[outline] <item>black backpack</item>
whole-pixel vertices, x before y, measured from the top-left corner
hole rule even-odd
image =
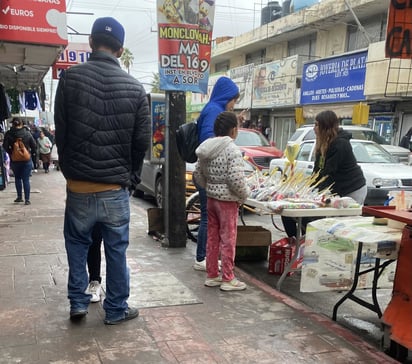
[[[186,162],[193,163],[197,161],[197,156],[195,152],[196,148],[199,146],[197,124],[197,120],[192,122],[186,123],[179,126],[178,130],[176,130],[176,140],[178,151],[182,159]]]

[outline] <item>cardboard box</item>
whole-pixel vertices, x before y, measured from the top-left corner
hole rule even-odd
[[[268,230],[260,226],[238,226],[237,233],[236,252],[235,261],[250,261],[267,260],[268,256],[268,247],[271,242],[271,232]]]
[[[276,275],[282,275],[286,266],[288,265],[292,258],[295,252],[296,246],[296,242],[294,238],[283,238],[271,244],[269,251],[269,256],[268,273]],[[303,255],[304,243],[302,242],[300,246],[299,253],[297,259],[291,267],[291,271],[287,275],[289,276],[293,274],[293,270],[296,270],[301,268],[303,260]]]
[[[260,226],[246,226],[240,225],[237,229],[237,239],[236,246],[269,246],[271,243],[271,232],[268,230]]]
[[[161,208],[149,208],[147,209],[148,221],[148,233],[149,235],[153,235],[157,233],[164,234],[165,231],[164,226],[163,213],[163,209]]]

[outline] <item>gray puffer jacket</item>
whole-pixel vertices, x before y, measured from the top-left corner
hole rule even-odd
[[[232,138],[228,136],[216,137],[205,140],[196,150],[198,161],[194,173],[194,177],[197,183],[202,187],[206,189],[207,196],[218,200],[227,201],[235,201],[242,203],[250,196],[250,190],[245,180],[243,159],[239,149],[235,144]]]
[[[60,79],[55,100],[55,139],[58,150],[60,167],[66,179],[112,184],[118,184],[125,187],[137,183],[145,152],[149,146],[150,138],[150,118],[148,100],[143,86],[134,78],[121,69],[119,62],[116,57],[104,52],[96,51],[91,54],[88,62],[69,68]]]

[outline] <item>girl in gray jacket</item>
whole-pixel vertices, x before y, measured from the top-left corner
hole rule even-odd
[[[242,290],[246,289],[246,284],[238,280],[233,274],[237,233],[238,211],[239,204],[245,201],[250,193],[244,174],[244,164],[241,152],[234,142],[238,132],[237,125],[237,118],[234,113],[225,111],[219,114],[214,125],[215,137],[205,140],[196,150],[198,161],[194,175],[196,182],[202,187],[206,189],[208,199],[207,204],[208,219],[206,261],[207,278],[204,284],[209,287],[219,286],[222,291]],[[219,251],[220,251],[222,264],[221,268],[222,276],[219,276],[219,269],[218,265]]]

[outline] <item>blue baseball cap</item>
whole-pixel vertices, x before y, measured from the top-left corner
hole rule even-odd
[[[119,41],[122,46],[124,42],[125,32],[123,27],[118,21],[111,17],[104,17],[102,18],[98,18],[94,23],[91,31],[91,35],[100,34],[104,34],[109,35]]]

